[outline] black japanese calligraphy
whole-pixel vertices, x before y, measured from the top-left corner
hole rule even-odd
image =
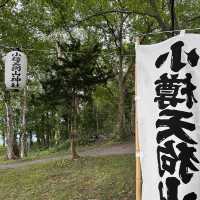
[[[191,182],[190,181],[193,176],[193,173],[189,173],[188,171],[199,171],[197,167],[192,163],[192,161],[198,163],[199,163],[198,159],[194,156],[194,152],[196,152],[196,149],[193,147],[188,147],[188,145],[187,144],[182,142],[183,143],[181,143],[177,145],[177,149],[181,150],[180,151],[180,155],[179,153],[178,158],[181,162],[180,161],[180,166],[179,175],[184,184]]]
[[[178,161],[178,158],[174,150],[173,144],[176,142],[172,140],[165,142],[164,145],[166,147],[158,146],[157,150],[157,154],[158,162],[159,173],[161,177],[163,176],[165,171],[168,171],[171,175],[174,174],[177,161]]]
[[[196,48],[192,50],[188,53],[186,53],[188,56],[187,60],[189,64],[193,67],[194,67],[198,64],[199,56],[196,52]]]
[[[193,92],[196,88],[196,86],[191,83],[191,79],[192,77],[190,73],[187,73],[186,75],[186,79],[182,80],[182,82],[187,86],[181,90],[181,92],[183,95],[186,94],[187,103],[186,104],[188,108],[192,108],[193,102],[193,100],[196,104],[198,102],[195,98]]]
[[[169,77],[168,79],[167,72],[160,77],[160,80],[155,81],[156,89],[157,97],[155,97],[154,102],[157,102],[158,100],[159,108],[162,109],[163,109],[169,106],[170,105],[174,107],[179,103],[181,103],[185,101],[184,99],[178,98],[177,97],[179,89],[182,86],[178,85],[181,83],[181,80],[177,79],[178,77],[178,75],[171,75],[171,80]]]
[[[20,52],[17,52],[17,51],[13,54],[12,55],[12,62],[13,60],[12,68],[11,70],[13,71],[11,81],[11,87],[19,87],[19,84],[21,80],[21,72],[20,74],[21,68],[21,56]]]
[[[195,130],[195,124],[191,122],[193,116],[192,112],[185,110],[173,109],[176,107],[181,108],[179,104],[185,105],[186,109],[191,109],[195,103],[199,103],[195,97],[195,93],[197,88],[192,79],[192,74],[190,73],[181,74],[181,78],[178,72],[185,67],[197,67],[199,60],[196,47],[188,51],[183,50],[185,45],[183,41],[178,41],[170,46],[170,51],[158,56],[155,63],[156,68],[160,68],[165,63],[170,63],[169,69],[174,73],[169,72],[161,74],[158,79],[154,82],[156,95],[153,101],[158,103],[158,107],[161,111],[155,125],[158,130],[156,138],[158,144],[157,149],[158,172],[163,181],[159,181],[158,187],[160,198],[160,200],[180,200],[178,192],[179,185],[182,183],[187,184],[191,181],[194,176],[194,173],[199,171],[199,165],[200,163],[197,157],[195,156],[196,150],[195,146],[197,143],[192,135]],[[197,193],[192,192],[185,195],[182,200],[197,200]],[[165,195],[163,190],[164,186],[167,192]],[[165,186],[164,185],[163,179],[165,179]],[[181,57],[184,56],[184,59]]]
[[[178,200],[178,186],[180,185],[180,181],[175,177],[170,177],[166,178],[167,195],[167,196],[165,199],[163,192],[163,184],[164,183],[160,182],[158,187],[159,189],[160,196],[160,200]],[[193,192],[190,193],[184,196],[183,200],[195,200],[197,199],[197,195]]]
[[[195,124],[189,123],[191,122],[182,121],[181,119],[185,118],[186,119],[190,118],[194,115],[190,112],[188,112],[176,110],[171,110],[167,109],[160,112],[159,116],[164,116],[165,118],[165,119],[158,119],[156,122],[156,128],[167,128],[167,129],[159,131],[157,135],[157,142],[159,143],[166,139],[167,138],[173,135],[185,142],[189,143],[190,144],[197,144],[197,142],[192,139],[185,131],[186,130],[192,131],[195,130]],[[166,119],[166,117],[171,117],[167,119]]]
[[[19,87],[19,83],[21,80],[20,76],[21,74],[16,71],[13,73],[12,74],[12,80],[11,78],[12,83],[12,87]]]
[[[171,65],[170,67],[173,72],[177,72],[187,65],[187,63],[183,63],[181,60],[182,50],[183,45],[184,47],[184,42],[182,41],[178,41],[172,45],[171,48]],[[199,56],[196,52],[196,49],[193,49],[189,52],[184,52],[187,56],[187,60],[191,67],[193,67],[197,66],[199,58]],[[157,68],[160,68],[166,60],[169,54],[169,52],[163,54],[158,57],[155,64]]]
[[[199,163],[198,159],[194,156],[194,152],[197,150],[193,147],[188,147],[186,143],[182,142],[176,146],[180,151],[180,152],[177,156],[174,150],[173,143],[174,145],[175,141],[171,140],[164,143],[164,147],[158,145],[157,152],[158,163],[159,173],[162,178],[166,170],[168,172],[172,175],[173,173],[174,175],[176,165],[179,160],[180,162],[179,176],[183,182],[185,184],[189,182],[193,176],[193,173],[188,173],[189,169],[192,172],[199,171],[198,168],[191,162]]]
[[[168,74],[166,73],[162,75],[161,75],[159,80],[156,80],[155,83],[156,87],[156,91],[157,97],[155,97],[154,102],[158,102],[159,107],[160,109],[164,109],[168,107],[170,105],[174,107],[176,107],[178,103],[182,103],[186,101],[186,105],[189,109],[190,108],[193,106],[193,103],[197,103],[197,101],[195,97],[193,92],[196,88],[196,86],[192,84],[191,79],[192,77],[190,73],[187,73],[185,79],[178,79],[178,74],[171,75],[171,78],[168,78]],[[186,98],[178,98],[177,96],[180,88],[181,88],[180,92],[181,94],[186,96]]]

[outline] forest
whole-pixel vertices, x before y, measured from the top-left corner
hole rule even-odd
[[[172,30],[170,28],[181,29],[197,28],[199,19],[198,10],[199,5],[198,1],[176,1],[175,6],[176,12],[171,12],[170,1],[157,1],[153,0],[145,1],[124,1],[118,0],[108,1],[104,0],[100,1],[90,0],[85,1],[63,0],[2,0],[0,5],[1,35],[1,127],[2,144],[7,147],[7,159],[24,158],[35,143],[36,148],[48,148],[52,146],[71,148],[73,157],[77,157],[76,144],[88,144],[102,138],[107,138],[117,140],[129,140],[134,131],[134,44],[136,36],[140,36],[140,42],[145,44],[156,42],[171,36],[171,33],[166,32],[155,35],[139,35],[143,33]],[[27,87],[22,91],[11,92],[5,89],[4,82],[4,56],[14,48],[19,48],[28,56],[28,76]],[[175,20],[171,21],[172,13]]]
[[[99,2],[98,8],[95,1],[91,1],[79,3],[75,1],[4,1],[1,6],[2,31],[1,35],[2,47],[1,53],[2,57],[1,70],[1,103],[1,132],[3,145],[7,148],[7,159],[16,159],[26,157],[31,148],[48,148],[53,146],[71,148],[73,158],[77,158],[76,144],[85,145],[102,139],[129,140],[133,131],[134,117],[133,119],[134,106],[133,102],[134,94],[133,84],[134,76],[133,72],[134,54],[134,48],[133,35],[129,35],[133,30],[131,13],[114,11],[116,6],[123,10],[123,4],[115,2],[111,3],[105,1]],[[4,85],[4,56],[14,48],[19,48],[28,56],[28,76],[27,87],[22,91],[8,91]],[[106,6],[110,12],[104,13]]]
[[[57,151],[70,151],[71,158],[77,160],[80,156],[77,148],[102,142],[127,143],[133,143],[134,139],[135,119],[135,43],[137,37],[141,44],[151,44],[160,42],[177,34],[184,29],[197,33],[200,32],[199,19],[200,1],[194,0],[78,0],[0,0],[0,7],[0,129],[0,147],[3,161],[12,160],[28,159],[33,152]],[[5,55],[17,47],[28,56],[28,70],[26,87],[20,91],[11,91],[6,89],[4,81],[5,63]]]

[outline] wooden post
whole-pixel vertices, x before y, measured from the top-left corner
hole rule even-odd
[[[137,73],[136,64],[135,66],[135,157],[136,161],[135,165],[136,175],[135,180],[136,188],[135,193],[136,191],[136,200],[141,200],[142,198],[142,180],[141,171],[140,154],[139,138],[138,135],[138,114],[137,103],[138,99],[137,92],[137,82],[138,76],[137,78]],[[135,46],[140,44],[140,42],[139,38],[136,38]]]

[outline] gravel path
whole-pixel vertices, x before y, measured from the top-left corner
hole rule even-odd
[[[129,154],[133,154],[134,152],[134,146],[131,144],[118,144],[116,145],[115,145],[107,147],[100,147],[96,148],[81,152],[79,152],[79,155],[82,157],[88,156],[92,157],[96,157],[110,155],[118,155]],[[46,163],[50,161],[55,161],[65,159],[69,159],[71,158],[70,155],[65,155],[67,156],[60,156],[48,158],[38,159],[40,160],[24,161],[19,161],[15,163],[5,164],[0,164],[0,169],[12,169],[24,167],[28,166],[33,164]]]

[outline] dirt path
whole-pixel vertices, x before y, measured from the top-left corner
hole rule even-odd
[[[107,147],[100,147],[93,149],[87,150],[79,153],[80,156],[85,157],[85,156],[96,157],[110,155],[116,155],[129,154],[133,154],[134,152],[134,148],[132,144],[117,144],[119,145],[115,145]],[[24,167],[28,166],[33,164],[44,163],[51,161],[55,161],[63,159],[70,159],[70,155],[65,155],[67,156],[60,156],[48,158],[38,159],[40,160],[24,161],[19,161],[15,163],[5,164],[0,164],[0,169],[12,169]]]

